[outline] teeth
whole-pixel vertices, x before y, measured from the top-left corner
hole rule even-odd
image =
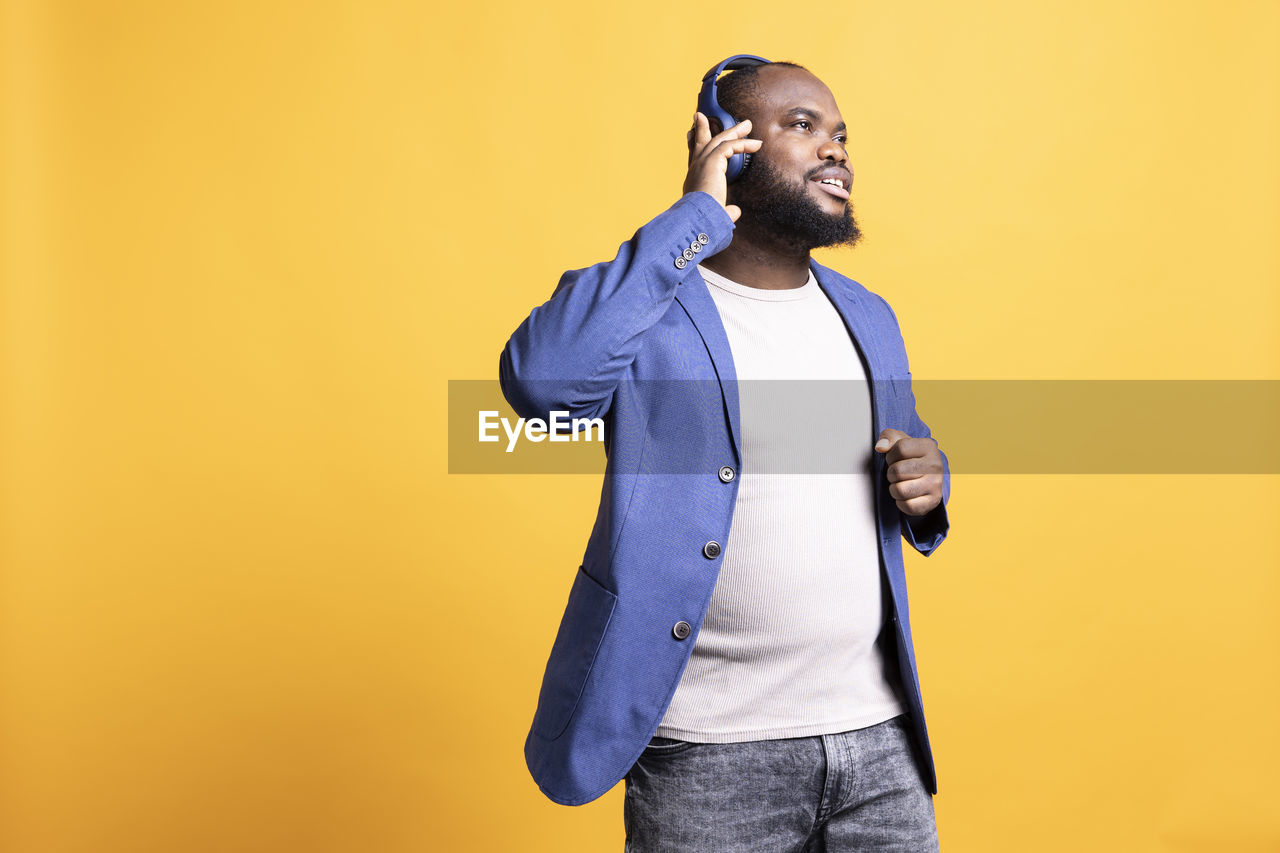
[[[831,184],[843,189],[844,187],[842,180],[838,179],[824,179],[819,182]]]

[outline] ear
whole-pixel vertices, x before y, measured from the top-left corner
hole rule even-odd
[[[724,130],[723,126],[719,119],[712,117],[708,117],[708,121],[711,135],[714,137]]]

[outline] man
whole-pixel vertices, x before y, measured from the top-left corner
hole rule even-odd
[[[564,804],[590,802],[624,778],[628,851],[937,850],[931,794],[937,790],[911,639],[900,538],[928,555],[947,534],[948,463],[915,410],[906,355],[895,317],[883,299],[811,259],[811,248],[856,243],[846,126],[828,87],[799,65],[771,62],[730,71],[719,85],[719,105],[739,122],[725,129],[700,111],[688,136],[690,158],[682,199],[638,230],[611,261],[565,274],[550,300],[533,311],[508,342],[499,362],[503,394],[521,416],[546,418],[554,411],[605,419],[608,460],[599,513],[551,652],[526,750],[530,771],[547,797]],[[752,155],[741,177],[729,184],[730,158]]]

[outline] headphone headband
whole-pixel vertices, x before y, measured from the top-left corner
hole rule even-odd
[[[753,66],[771,64],[771,61],[759,56],[747,54],[737,54],[727,58],[711,68],[702,78],[703,90],[710,89],[710,100],[719,108],[718,99],[717,82],[720,75],[727,70],[731,71]]]
[[[704,83],[709,79],[713,81],[725,70],[733,70],[756,65],[771,64],[771,61],[759,56],[747,54],[738,54],[729,57],[711,68],[702,78]]]

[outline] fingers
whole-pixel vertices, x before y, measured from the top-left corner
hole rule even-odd
[[[746,138],[725,140],[717,144],[709,144],[701,152],[691,158],[690,173],[689,178],[695,187],[704,188],[714,187],[710,192],[725,203],[726,177],[730,158],[734,155],[758,151],[763,142]]]
[[[874,450],[886,454],[886,478],[890,484],[888,491],[902,513],[914,516],[925,515],[941,503],[944,467],[937,443],[933,438],[913,438],[900,430],[886,428],[881,433]]]
[[[941,496],[942,478],[941,474],[932,474],[893,483],[889,486],[889,494],[896,501],[909,501],[920,497]]]
[[[695,116],[695,124],[690,133],[691,146],[688,171],[683,188],[684,192],[705,191],[723,205],[727,205],[727,172],[730,156],[758,151],[764,142],[746,137],[752,125],[749,120],[745,120],[715,135],[711,136],[709,119],[699,111]],[[736,213],[726,208],[735,223],[742,210],[735,208]]]
[[[943,484],[943,476],[940,472],[926,474],[922,476],[899,480],[889,485],[888,492],[902,512],[909,515],[925,515],[941,503]]]
[[[885,428],[880,434],[879,440],[875,444],[874,449],[879,452],[889,452],[899,440],[909,438],[905,432],[890,428]]]
[[[709,145],[713,149],[730,140],[738,140],[746,137],[751,128],[751,121],[746,119],[722,131],[713,137],[710,128],[709,119],[700,112],[696,112],[693,129],[689,132],[694,143],[696,156],[706,153]],[[751,148],[741,148],[729,153],[739,153],[746,150],[755,150]],[[760,140],[749,140],[759,146]]]
[[[709,123],[706,117],[700,112],[695,112],[693,129],[691,131],[695,145],[695,151],[699,150],[705,146],[709,141],[711,137]]]
[[[893,483],[910,480],[934,474],[941,474],[942,467],[940,458],[936,459],[926,455],[919,457],[907,457],[890,463],[886,471],[887,482]]]
[[[727,140],[715,145],[708,147],[705,151],[708,161],[718,164],[718,170],[722,175],[726,172],[729,159],[735,154],[750,153],[757,151],[762,144],[760,140],[746,139],[737,139],[735,140]]]
[[[885,453],[887,461],[890,465],[904,459],[913,459],[935,457],[940,467],[941,459],[937,451],[938,446],[936,440],[929,438],[913,438],[898,430],[886,429],[881,433],[881,437],[874,447],[876,451]]]
[[[894,501],[903,514],[911,516],[922,516],[927,514],[941,503],[940,496],[928,495],[904,501]]]

